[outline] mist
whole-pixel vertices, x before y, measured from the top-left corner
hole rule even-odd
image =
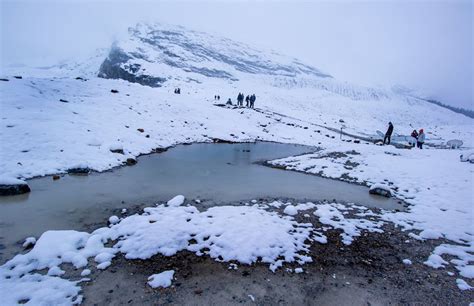
[[[83,59],[99,48],[108,48],[114,40],[122,38],[126,33],[128,27],[142,21],[174,24],[230,38],[253,45],[257,48],[271,49],[283,54],[295,57],[328,73],[341,80],[363,85],[386,87],[402,85],[426,96],[454,106],[473,109],[473,6],[471,1],[367,2],[306,2],[292,1],[282,2],[260,1],[166,2],[126,1],[3,1],[1,3],[1,67],[12,65],[48,65],[67,59]]]

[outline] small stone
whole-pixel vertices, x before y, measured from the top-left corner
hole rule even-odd
[[[137,163],[136,159],[132,158],[127,158],[126,163],[128,166],[135,165]]]

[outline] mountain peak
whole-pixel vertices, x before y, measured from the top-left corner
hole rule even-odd
[[[257,50],[245,44],[236,42],[230,39],[218,37],[205,33],[188,30],[180,26],[172,26],[155,23],[141,23],[129,28],[128,39],[114,43],[108,56],[102,64],[99,73],[99,77],[117,79],[123,79],[149,86],[158,87],[168,80],[179,78],[189,78],[201,80],[205,78],[216,78],[236,81],[243,77],[250,75],[258,75],[275,77],[308,78],[333,78],[318,69],[304,64],[293,58],[283,56],[274,52],[265,52]]]

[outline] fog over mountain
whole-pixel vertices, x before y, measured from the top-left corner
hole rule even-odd
[[[390,87],[396,85],[414,89],[416,93],[454,106],[472,109],[473,93],[473,40],[472,25],[473,7],[471,1],[378,3],[321,2],[311,3],[295,1],[287,2],[213,1],[193,3],[183,2],[158,2],[138,1],[104,2],[72,1],[63,2],[49,1],[1,1],[1,65],[49,65],[62,59],[87,57],[98,48],[109,48],[113,41],[118,40],[127,34],[127,28],[141,21],[158,22],[180,25],[241,41],[257,48],[272,49],[280,53],[294,57],[339,79],[362,85]]]

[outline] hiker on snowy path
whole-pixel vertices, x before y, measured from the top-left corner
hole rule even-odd
[[[422,147],[425,141],[425,134],[423,129],[420,129],[417,140],[417,147],[420,149],[422,149]]]
[[[249,107],[250,97],[247,95],[245,99],[246,103],[246,107]]]
[[[387,141],[387,144],[390,144],[391,140],[391,136],[393,132],[393,130],[394,128],[392,123],[390,122],[389,121],[389,126],[386,133],[385,134],[385,135],[383,143],[384,145]]]

